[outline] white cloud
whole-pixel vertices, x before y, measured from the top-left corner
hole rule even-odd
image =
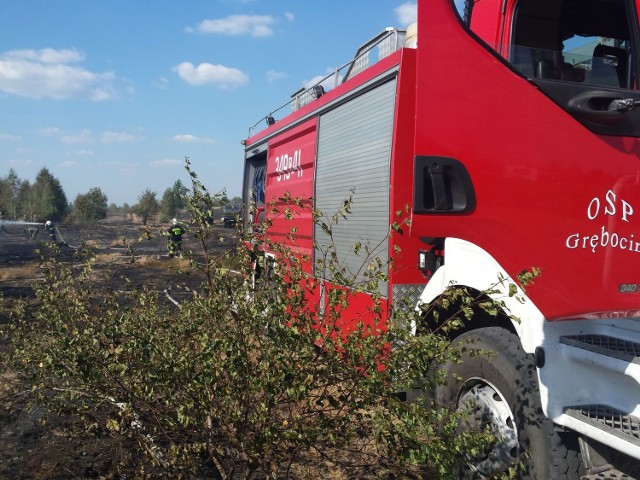
[[[225,18],[203,20],[197,27],[187,29],[190,31],[195,31],[207,34],[240,35],[244,35],[248,34],[255,37],[261,37],[270,36],[274,33],[272,27],[275,22],[274,17],[267,15],[231,15]]]
[[[267,80],[269,83],[273,83],[279,80],[281,80],[286,78],[289,76],[285,73],[274,70],[269,70],[267,73]]]
[[[176,135],[171,139],[174,141],[184,143],[197,143],[212,144],[217,142],[211,138],[203,137],[199,137],[189,134],[183,134],[181,135]]]
[[[94,141],[94,136],[89,128],[74,134],[63,135],[61,138],[63,142],[68,143],[85,143]]]
[[[247,75],[237,69],[219,65],[215,65],[208,63],[202,63],[196,67],[191,62],[184,62],[173,68],[183,80],[192,85],[200,86],[201,85],[215,85],[224,88],[234,88],[248,83],[249,79]]]
[[[39,132],[40,135],[46,137],[52,137],[59,136],[63,134],[62,130],[56,127],[45,127],[47,128],[40,129]]]
[[[84,150],[79,150],[76,152],[76,155],[81,156],[91,156],[95,155],[95,152],[91,150],[90,150],[82,149]]]
[[[394,11],[399,23],[403,26],[407,26],[417,21],[417,2],[407,2],[397,7]]]
[[[303,81],[303,87],[305,88],[309,88],[314,85],[319,83],[319,82],[325,78],[325,76],[321,76],[319,75],[314,77],[307,81]]]
[[[286,12],[284,15],[287,20],[289,21],[293,21],[294,19],[294,14],[290,12]]]
[[[8,59],[19,60],[26,60],[39,63],[48,64],[63,64],[80,62],[85,59],[84,55],[80,52],[74,49],[65,49],[57,50],[50,48],[46,48],[39,50],[25,49],[8,51],[3,56]]]
[[[19,171],[21,167],[30,166],[35,163],[30,157],[32,152],[26,150],[18,149],[14,152],[3,152],[3,155],[0,156],[0,168],[15,168]]]
[[[104,162],[104,164],[110,167],[116,168],[120,171],[122,171],[127,168],[136,168],[136,164],[132,162],[127,161],[115,160],[109,160]]]
[[[16,141],[20,139],[20,137],[14,135],[2,133],[0,131],[0,141]]]
[[[164,90],[168,87],[170,83],[169,79],[168,79],[164,77],[158,77],[160,78],[156,79],[155,84],[158,88]]]
[[[319,75],[314,77],[307,81],[303,82],[303,88],[309,88],[314,85],[319,84],[323,86],[326,91],[328,91],[334,88],[336,84],[335,74],[335,70],[331,68],[327,68],[326,71],[327,73],[324,75]],[[338,85],[342,80],[341,76],[338,80]]]
[[[108,88],[98,88],[90,91],[89,97],[92,101],[96,101],[96,102],[108,100],[115,97],[115,94],[113,90]]]
[[[154,166],[169,166],[182,165],[184,162],[184,160],[172,159],[161,159],[163,160],[159,160],[151,161],[150,160],[149,165]]]
[[[6,166],[9,167],[15,167],[28,166],[34,164],[33,160],[29,159],[24,159],[11,158],[4,160],[0,160],[0,165]]]
[[[104,143],[121,143],[138,141],[143,139],[142,137],[136,136],[126,132],[116,132],[106,131],[101,134],[101,141]]]
[[[99,141],[103,143],[123,143],[144,140],[144,137],[138,136],[125,132],[121,132],[105,131],[99,134],[95,134],[89,129],[84,129],[75,133],[67,133],[56,127],[47,127],[39,131],[40,135],[46,137],[58,137],[62,142],[71,144],[86,143],[95,143]],[[88,150],[78,150],[77,155],[93,155],[95,152]]]
[[[75,50],[69,49],[56,50],[49,48],[38,50],[12,50],[0,54],[0,91],[15,95],[33,98],[41,98],[45,97],[54,99],[85,98],[95,101],[109,100],[115,96],[115,91],[112,84],[116,77],[112,72],[100,73],[95,73],[75,64],[84,60],[83,54]]]

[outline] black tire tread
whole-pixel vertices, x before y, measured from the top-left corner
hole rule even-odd
[[[514,385],[520,384],[518,396],[522,398],[523,408],[535,410],[535,415],[520,415],[514,410],[514,415],[519,416],[519,428],[522,429],[522,422],[528,422],[528,430],[540,439],[537,446],[541,449],[547,447],[545,472],[526,472],[523,478],[546,480],[575,480],[580,479],[581,461],[577,447],[577,441],[573,435],[557,432],[552,422],[544,416],[541,406],[536,368],[531,355],[526,354],[522,348],[518,337],[501,327],[488,327],[464,333],[454,341],[458,343],[473,339],[472,348],[496,351],[496,357],[488,358],[484,355],[475,358],[485,366],[500,369],[505,376],[513,376]],[[439,387],[436,391],[436,398],[440,404],[451,403],[451,388]],[[456,369],[456,365],[448,364],[447,369]],[[493,359],[501,360],[501,369]],[[508,369],[503,368],[505,364],[509,365]]]

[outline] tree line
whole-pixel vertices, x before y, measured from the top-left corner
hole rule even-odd
[[[18,177],[17,173],[11,168],[8,174],[0,179],[0,218],[12,220],[39,221],[64,219],[69,210],[69,205],[65,194],[58,179],[53,176],[47,168],[42,168],[38,173],[33,183]]]
[[[159,200],[156,191],[146,189],[137,197],[138,202],[131,206],[126,203],[121,206],[109,202],[106,194],[98,187],[92,187],[85,193],[78,194],[73,202],[69,202],[60,182],[45,166],[38,173],[33,183],[25,179],[21,179],[12,167],[5,177],[0,177],[0,219],[34,222],[44,222],[48,220],[56,222],[90,225],[106,217],[108,213],[138,214],[145,225],[159,214],[162,223],[177,216],[179,211],[184,208],[184,198],[188,190],[180,180],[176,180],[171,187],[167,188]]]

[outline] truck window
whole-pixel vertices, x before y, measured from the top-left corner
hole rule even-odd
[[[509,58],[511,63],[527,77],[627,89],[637,89],[634,64],[635,54],[631,41],[630,25],[631,7],[627,0],[566,0],[562,2],[547,0],[521,0],[516,7],[512,29],[512,38]]]
[[[244,220],[248,224],[264,220],[266,173],[266,169],[267,153],[266,149],[246,159],[243,187],[243,201],[247,208],[244,210],[245,216]],[[249,207],[253,207],[254,211]]]
[[[470,25],[471,13],[473,4],[473,0],[454,0],[454,5],[457,12],[464,25]]]

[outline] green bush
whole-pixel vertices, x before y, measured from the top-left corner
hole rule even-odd
[[[160,205],[156,197],[156,192],[146,188],[138,197],[138,203],[131,208],[132,212],[141,217],[144,225],[148,225],[148,224],[158,212],[160,208]]]
[[[2,333],[10,347],[7,358],[30,380],[35,400],[59,411],[71,412],[83,419],[83,435],[107,435],[127,439],[134,447],[113,464],[113,469],[141,478],[197,478],[213,474],[218,478],[452,478],[457,467],[492,438],[489,433],[458,429],[460,415],[438,407],[425,398],[413,403],[403,402],[397,393],[416,386],[428,391],[439,378],[436,366],[451,358],[460,358],[460,351],[451,350],[446,336],[434,332],[414,337],[411,326],[422,314],[395,304],[391,320],[383,321],[384,299],[373,295],[370,310],[375,321],[369,326],[360,323],[349,332],[340,328],[340,310],[361,290],[372,291],[371,282],[383,277],[378,260],[362,256],[368,271],[366,288],[358,285],[327,289],[329,307],[319,312],[308,303],[319,280],[303,272],[302,263],[307,260],[285,246],[260,238],[275,255],[276,263],[258,255],[252,245],[259,240],[247,233],[235,251],[218,258],[209,251],[211,211],[216,202],[191,171],[193,189],[184,199],[191,216],[190,230],[200,242],[202,251],[191,257],[193,270],[203,274],[202,288],[187,301],[171,303],[153,291],[114,292],[107,284],[97,285],[90,255],[82,268],[48,259],[44,264],[46,280],[36,286],[37,304],[24,304],[14,312],[14,324]],[[333,263],[329,253],[326,267],[348,281],[343,270]],[[262,263],[262,276],[255,278],[255,261]]]
[[[93,187],[85,194],[78,194],[75,199],[71,213],[67,217],[67,222],[83,225],[93,225],[107,216],[108,204],[108,198],[99,187]]]

